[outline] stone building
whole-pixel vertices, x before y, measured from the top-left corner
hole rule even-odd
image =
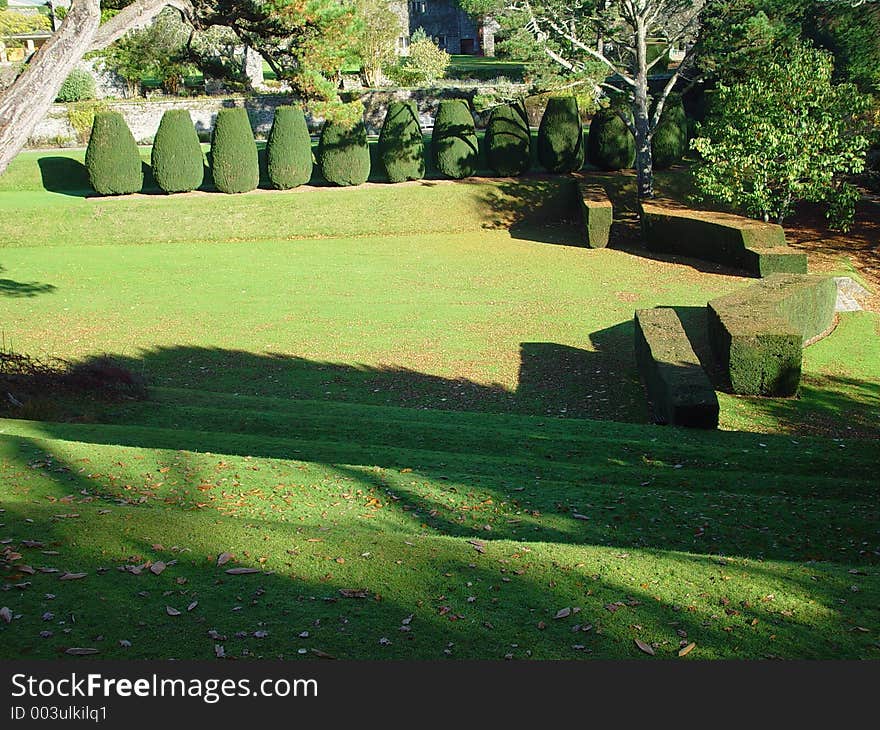
[[[391,5],[401,24],[401,34],[398,39],[397,50],[400,55],[407,55],[411,34],[420,28],[443,49],[452,54],[480,55],[494,56],[494,35],[497,25],[491,18],[476,18],[469,15],[461,8],[456,0],[391,0]]]

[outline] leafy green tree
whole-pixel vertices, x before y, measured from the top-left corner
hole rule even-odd
[[[395,60],[396,56],[395,48],[397,39],[401,31],[399,19],[391,9],[389,0],[357,0],[357,10],[356,53],[361,65],[361,74],[364,85],[370,87],[378,85],[384,68]]]
[[[833,226],[846,229],[853,219],[855,201],[860,196],[846,178],[863,170],[868,143],[866,122],[871,100],[851,84],[832,84],[833,64],[829,53],[799,44],[784,55],[766,64],[760,73],[746,81],[729,86],[721,84],[707,118],[692,145],[704,158],[695,171],[695,181],[702,196],[729,204],[753,216],[782,223],[797,201],[823,202],[828,206],[827,215]]]
[[[451,60],[451,56],[445,51],[441,49],[428,37],[423,29],[419,28],[412,34],[409,49],[409,56],[401,58],[397,66],[390,68],[388,75],[394,81],[404,86],[416,86],[430,84],[439,79],[443,78]]]

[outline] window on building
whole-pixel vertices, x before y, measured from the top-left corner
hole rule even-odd
[[[435,42],[440,49],[445,49],[447,45],[447,37],[444,35],[439,35],[435,37]]]
[[[410,40],[408,36],[400,36],[397,40],[397,47],[400,52],[406,52],[409,47]]]

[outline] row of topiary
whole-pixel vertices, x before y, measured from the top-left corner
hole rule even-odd
[[[97,113],[85,158],[91,186],[102,195],[139,192],[144,180],[137,145],[121,114],[114,112]],[[204,159],[199,139],[186,110],[168,110],[163,117],[154,140],[151,160],[155,182],[167,193],[192,191],[203,183]],[[221,192],[238,193],[256,189],[260,180],[257,148],[246,109],[230,108],[219,111],[212,138],[210,156],[214,184]],[[313,164],[312,143],[303,113],[295,107],[279,107],[267,143],[268,176],[274,188],[292,189],[311,180]],[[476,174],[480,148],[470,108],[461,99],[440,102],[433,129],[431,147],[435,165],[444,176],[458,180]],[[424,141],[415,102],[391,102],[378,141],[378,156],[392,184],[425,177]],[[584,135],[574,97],[551,97],[538,129],[537,151],[540,164],[551,173],[578,171],[585,163]],[[316,156],[321,174],[330,183],[345,186],[359,185],[367,181],[372,164],[364,121],[349,125],[328,121],[322,129]],[[525,110],[521,104],[506,104],[494,108],[486,128],[485,147],[488,164],[499,176],[517,176],[531,168],[531,134]],[[598,167],[609,170],[631,167],[635,156],[633,139],[621,115],[609,109],[596,113],[589,130],[585,158]],[[669,105],[654,136],[655,167],[667,166],[682,158],[687,143],[686,122],[679,102]]]

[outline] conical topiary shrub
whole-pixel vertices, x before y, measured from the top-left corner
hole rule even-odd
[[[244,108],[226,108],[219,111],[212,136],[211,151],[211,166],[214,183],[218,190],[225,193],[241,193],[253,190],[259,185],[259,165],[257,149],[247,112]]]
[[[367,181],[370,171],[371,163],[365,123],[361,120],[352,125],[330,121],[326,122],[322,130],[317,154],[322,176],[329,183],[341,186],[357,186]]]
[[[414,101],[394,101],[389,104],[378,142],[378,151],[381,162],[391,183],[422,179],[425,174],[425,166],[423,133],[419,121],[417,106]]]
[[[525,109],[521,104],[504,104],[493,109],[488,122],[485,138],[485,144],[488,162],[491,169],[501,176],[517,176],[527,171],[531,164],[531,134]]]
[[[204,157],[197,133],[187,110],[183,109],[171,109],[164,113],[154,140],[151,159],[153,174],[155,180],[160,189],[167,193],[188,192],[196,189],[202,184],[204,173]]]
[[[578,170],[583,166],[584,158],[583,131],[576,99],[572,96],[566,97],[550,97],[538,130],[537,146],[539,161],[544,168],[553,173],[570,172]]]
[[[652,154],[653,168],[658,169],[667,168],[681,161],[688,148],[688,123],[683,104],[679,96],[670,95],[665,102],[661,116],[652,139]]]
[[[596,112],[590,124],[587,147],[587,153],[588,161],[593,165],[604,170],[614,170],[627,169],[633,167],[635,156],[635,144],[634,139],[627,126],[614,109],[606,108]]]
[[[95,116],[85,157],[85,161],[90,183],[96,192],[102,195],[123,195],[140,191],[143,184],[143,174],[142,163],[137,145],[122,115],[117,112],[99,112]]]
[[[473,117],[467,103],[460,100],[445,100],[440,102],[434,124],[432,139],[432,152],[435,165],[444,176],[455,179],[462,179],[474,175],[477,169],[479,150]]]
[[[278,189],[290,189],[307,183],[311,178],[313,167],[313,160],[311,139],[302,109],[291,106],[280,106],[276,111],[267,144],[267,157],[268,175],[272,185]]]

